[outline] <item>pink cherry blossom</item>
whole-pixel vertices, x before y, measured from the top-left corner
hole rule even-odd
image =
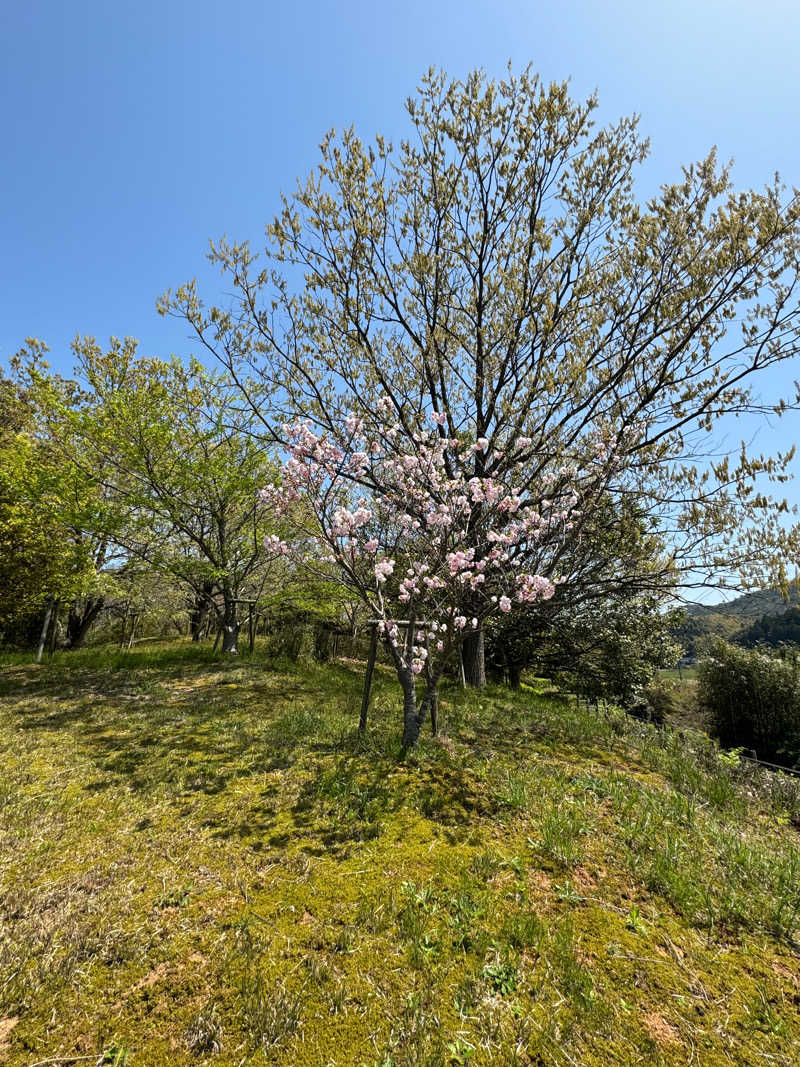
[[[376,564],[374,568],[374,572],[377,582],[381,584],[385,583],[387,577],[393,573],[394,567],[394,561],[390,559],[384,559]]]

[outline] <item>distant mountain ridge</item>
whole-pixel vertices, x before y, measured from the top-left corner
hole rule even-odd
[[[744,636],[761,619],[781,616],[800,604],[800,582],[791,582],[786,597],[777,588],[742,594],[729,602],[711,605],[693,604],[686,605],[686,619],[674,631],[676,638],[682,642],[687,653],[693,656],[697,639],[713,635],[735,641]]]
[[[788,592],[788,599],[777,589],[764,590],[743,594],[728,602],[711,605],[691,604],[686,606],[687,615],[697,617],[719,615],[743,621],[752,621],[765,615],[780,615],[791,607],[800,604],[800,582],[791,582]]]

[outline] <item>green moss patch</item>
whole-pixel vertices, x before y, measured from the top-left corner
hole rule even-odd
[[[0,878],[0,1063],[21,1067],[42,1060],[140,1065],[239,1064],[333,1065],[644,1064],[713,1064],[794,1063],[800,1042],[800,844],[794,824],[800,802],[790,781],[747,777],[712,749],[539,691],[443,692],[443,734],[406,759],[399,750],[399,698],[389,675],[378,672],[367,737],[356,735],[361,680],[358,665],[315,668],[248,660],[225,662],[199,650],[177,645],[118,656],[81,655],[38,668],[11,663],[0,672]]]

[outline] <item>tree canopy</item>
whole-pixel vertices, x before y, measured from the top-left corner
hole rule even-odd
[[[714,431],[723,416],[767,409],[754,388],[759,372],[798,354],[800,200],[776,179],[760,191],[738,191],[713,151],[644,203],[636,195],[635,176],[649,149],[634,117],[595,127],[596,99],[573,101],[565,82],[545,85],[532,70],[494,82],[478,71],[459,81],[432,70],[406,105],[410,134],[396,147],[380,136],[368,145],[351,129],[325,136],[319,163],[270,223],[263,257],[245,244],[222,240],[211,249],[232,293],[226,305],[205,305],[193,282],[163,296],[160,310],[187,318],[204,347],[227,367],[260,420],[265,438],[285,445],[299,418],[322,448],[357,453],[349,427],[355,418],[378,455],[425,463],[433,418],[446,478],[510,488],[526,516],[542,516],[569,500],[564,535],[535,560],[538,577],[559,583],[569,569],[575,602],[596,592],[609,542],[646,538],[650,551],[619,552],[616,580],[663,593],[678,585],[780,579],[797,546],[797,534],[785,520],[786,503],[764,489],[785,479],[791,455],[721,454]],[[373,512],[397,493],[383,463],[368,461],[343,473]],[[486,560],[480,538],[487,501],[470,494],[455,546],[474,562]],[[472,604],[458,603],[458,611],[481,622],[483,604],[478,590]],[[412,493],[398,523],[422,521]],[[784,396],[767,407],[780,414],[798,399]],[[516,555],[536,556],[530,537]]]
[[[461,82],[431,70],[407,105],[409,136],[397,148],[379,136],[368,146],[351,130],[324,138],[319,164],[269,225],[266,255],[261,261],[247,243],[219,242],[210,253],[234,290],[229,305],[205,307],[193,283],[163,297],[161,311],[185,315],[206,347],[239,375],[246,364],[256,368],[264,392],[254,399],[269,435],[281,438],[280,419],[287,414],[308,417],[317,432],[336,435],[347,412],[370,416],[385,395],[408,446],[429,411],[443,414],[442,436],[487,440],[487,447],[473,456],[474,475],[500,476],[522,441],[528,469],[519,491],[533,503],[567,482],[581,498],[597,496],[594,474],[598,441],[622,459],[606,488],[617,500],[634,497],[668,546],[673,565],[686,581],[718,581],[724,573],[755,581],[773,577],[795,546],[780,518],[782,504],[761,492],[761,478],[782,478],[790,456],[717,456],[708,435],[723,414],[763,409],[752,376],[798,352],[798,269],[800,201],[776,180],[761,191],[737,191],[714,151],[643,204],[636,198],[634,178],[649,149],[634,117],[598,129],[592,124],[597,100],[573,101],[565,83],[546,85],[530,70],[496,83],[477,71]],[[778,412],[796,398],[775,398]]]

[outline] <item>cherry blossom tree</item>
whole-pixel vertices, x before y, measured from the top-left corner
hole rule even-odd
[[[318,166],[284,203],[267,230],[266,256],[260,259],[247,242],[219,241],[210,252],[233,296],[222,306],[206,306],[192,282],[163,297],[160,310],[187,319],[200,343],[231,371],[271,442],[283,443],[282,425],[304,417],[316,437],[340,448],[347,414],[364,418],[368,445],[415,463],[429,412],[443,441],[443,473],[476,510],[459,527],[466,535],[447,550],[472,551],[470,565],[483,559],[483,519],[499,502],[473,501],[468,483],[516,488],[521,510],[548,523],[550,501],[579,496],[572,541],[598,527],[591,510],[602,499],[608,515],[625,515],[625,501],[634,500],[646,528],[665,547],[659,567],[647,569],[648,579],[710,585],[775,582],[799,545],[768,482],[785,480],[791,455],[755,455],[724,442],[734,415],[782,413],[797,404],[794,396],[762,398],[754,387],[761,374],[800,352],[800,198],[776,179],[762,190],[738,190],[713,151],[642,201],[634,179],[649,150],[634,116],[598,128],[593,122],[598,100],[574,101],[566,83],[544,84],[531,69],[495,82],[479,71],[457,81],[431,70],[407,104],[408,136],[396,146],[380,136],[368,144],[351,129],[324,138]],[[480,682],[480,625],[465,638],[467,674]],[[467,581],[461,615],[480,620],[485,597]],[[551,557],[525,572],[554,578],[559,559],[554,546]],[[617,459],[606,480],[593,477],[606,447]],[[420,537],[429,533],[426,516],[418,515]],[[608,536],[625,537],[622,522]],[[378,506],[365,489],[368,511]]]
[[[293,556],[307,567],[334,572],[368,607],[391,654],[403,694],[403,744],[416,744],[422,723],[433,704],[442,671],[488,617],[510,613],[514,607],[551,599],[559,579],[559,561],[582,529],[581,510],[605,492],[620,459],[616,440],[597,440],[593,463],[579,471],[556,471],[544,476],[552,491],[534,506],[526,503],[519,486],[527,470],[527,439],[508,440],[506,450],[494,449],[493,460],[504,460],[495,475],[474,475],[474,457],[488,449],[489,441],[448,436],[441,413],[431,411],[427,425],[416,423],[409,435],[404,434],[389,397],[382,397],[371,415],[347,414],[336,433],[316,433],[307,419],[283,427],[290,451],[279,484],[262,489],[262,501],[287,520],[302,514],[306,521],[295,527],[294,538],[270,537],[270,548]],[[424,682],[423,699],[417,700],[417,683]]]

